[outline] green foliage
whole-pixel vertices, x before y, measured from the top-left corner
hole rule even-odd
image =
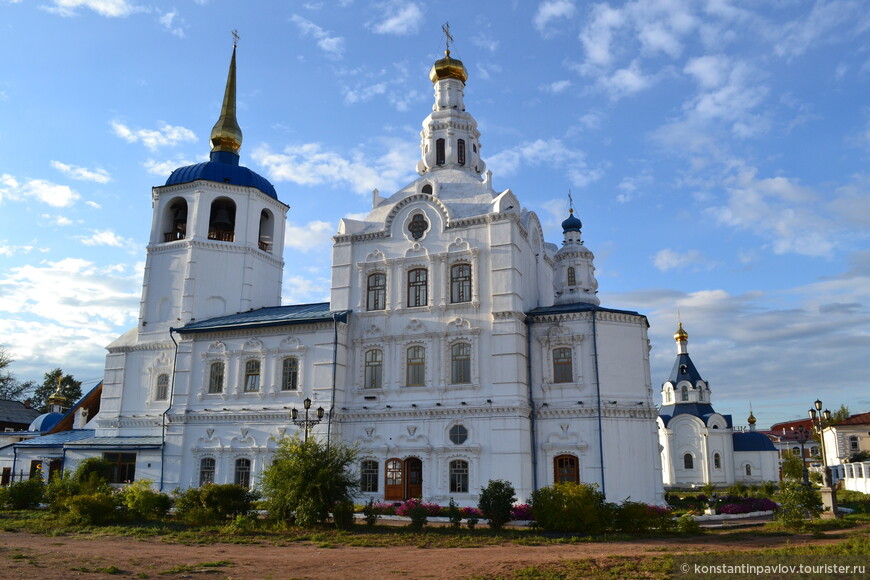
[[[462,513],[455,501],[451,498],[447,510],[447,514],[450,524],[452,528],[457,529],[461,528],[462,518]]]
[[[701,491],[705,496],[710,497],[716,490],[715,485],[711,482],[707,482],[701,489]]]
[[[13,483],[3,490],[2,498],[4,506],[14,510],[32,509],[36,507],[44,500],[45,492],[45,484],[39,476],[29,479]]]
[[[469,530],[473,530],[476,526],[480,519],[473,513],[469,513],[466,517],[466,524]]]
[[[67,511],[66,518],[71,522],[88,525],[100,525],[121,520],[124,515],[120,495],[112,490],[102,490],[70,497],[65,503]]]
[[[322,523],[327,519],[330,508],[340,502],[351,502],[358,486],[358,479],[351,470],[357,461],[358,453],[356,449],[340,442],[322,443],[312,437],[306,442],[297,437],[283,439],[279,445],[272,463],[263,473],[261,483],[266,500],[265,505],[271,517],[284,521],[295,521],[298,525],[305,526]]]
[[[617,530],[633,534],[641,534],[648,533],[654,530],[663,531],[671,531],[675,524],[669,509],[661,508],[643,503],[626,500],[620,505],[612,505],[608,508],[612,511],[614,524]]]
[[[748,493],[748,489],[745,483],[741,482],[736,482],[738,483],[733,484],[726,489],[726,494],[733,497],[746,497]]]
[[[131,517],[145,520],[156,519],[164,519],[171,506],[171,499],[169,495],[152,489],[152,481],[143,478],[127,486],[121,491],[121,498]]]
[[[839,506],[851,509],[857,514],[870,514],[870,495],[855,491],[847,490],[840,490],[837,494],[838,502]]]
[[[192,488],[182,491],[176,489],[173,493],[177,514],[179,518],[188,522],[201,525],[225,521],[229,516],[246,515],[252,510],[257,494],[241,486],[233,484],[207,484],[199,488]]]
[[[511,519],[511,511],[513,504],[516,500],[514,488],[510,482],[503,480],[490,480],[487,485],[481,491],[478,506],[484,517],[488,519],[490,528],[497,530],[501,530]]]
[[[66,503],[70,498],[82,493],[82,484],[76,479],[70,471],[65,471],[51,479],[45,490],[45,499],[48,504],[50,511],[54,513],[60,513],[68,511]]]
[[[427,508],[420,504],[410,509],[409,514],[411,521],[409,525],[412,530],[420,532],[428,521],[428,512]]]
[[[822,504],[820,494],[811,487],[803,485],[801,481],[789,480],[783,480],[777,498],[782,507],[776,517],[784,526],[796,529],[801,529],[805,526],[807,518],[814,518],[819,516],[822,510]]]
[[[758,496],[768,498],[773,498],[777,491],[777,487],[775,483],[771,481],[765,481],[758,487]]]
[[[542,488],[533,492],[531,500],[532,509],[536,525],[546,530],[562,532],[578,532],[593,535],[603,532],[607,527],[610,517],[604,496],[594,484],[558,483],[551,486]]]
[[[0,399],[13,400],[23,402],[36,385],[31,381],[22,383],[15,379],[14,375],[7,369],[14,361],[10,352],[5,345],[0,345]]]
[[[846,461],[850,463],[859,463],[863,462],[870,461],[870,451],[865,450],[852,453]]]
[[[61,393],[67,400],[67,407],[70,407],[81,398],[82,394],[81,387],[81,381],[75,380],[73,376],[69,374],[63,376],[63,372],[60,368],[56,368],[51,371],[44,373],[44,383],[35,387],[32,397],[32,407],[43,412],[48,412],[48,398],[56,391],[58,384],[58,379],[61,378]]]
[[[364,521],[365,521],[367,526],[371,527],[374,526],[379,518],[379,514],[377,508],[376,510],[374,499],[370,498],[363,508]]]
[[[698,535],[702,533],[701,526],[693,516],[688,514],[684,514],[677,519],[675,528],[677,532],[683,535]]]
[[[113,471],[112,465],[105,460],[99,457],[92,457],[86,459],[79,463],[72,476],[74,480],[82,485],[84,490],[89,491],[93,491],[104,485],[108,484],[111,479]]]
[[[337,529],[344,530],[351,530],[354,525],[354,505],[349,501],[343,501],[336,504],[333,508],[333,520]]]
[[[797,480],[803,480],[804,461],[797,455],[789,452],[783,454],[783,460],[781,464],[782,473],[784,479]]]

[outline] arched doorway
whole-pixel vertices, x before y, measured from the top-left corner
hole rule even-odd
[[[421,459],[414,457],[410,457],[404,460],[396,458],[390,459],[385,463],[385,476],[384,499],[388,501],[403,501],[410,498],[422,498],[423,471]]]

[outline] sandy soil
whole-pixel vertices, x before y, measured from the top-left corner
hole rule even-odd
[[[457,549],[336,547],[322,548],[309,544],[281,546],[265,544],[218,544],[202,546],[188,546],[152,540],[114,537],[101,538],[68,536],[50,537],[22,532],[0,532],[0,579],[129,578],[191,578],[202,577],[218,579],[352,579],[417,577],[440,580],[482,575],[506,574],[525,567],[571,560],[617,556],[641,556],[726,550],[742,550],[790,545],[828,543],[840,540],[805,536],[777,537],[749,537],[737,540],[716,533],[689,539],[671,538],[530,547],[510,545]],[[103,571],[112,566],[120,570],[112,574]],[[201,566],[217,562],[225,562],[219,566]]]

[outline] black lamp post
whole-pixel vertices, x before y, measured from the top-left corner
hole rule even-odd
[[[802,467],[803,484],[809,487],[808,470],[806,464],[806,459],[804,446],[810,435],[810,431],[806,429],[803,425],[798,425],[797,428],[791,426],[791,428],[794,433],[795,440],[800,444],[800,448]]]
[[[303,402],[305,413],[305,419],[298,419],[298,410],[295,408],[291,409],[291,419],[294,424],[304,429],[304,441],[307,442],[310,429],[321,422],[324,415],[324,411],[323,407],[318,407],[316,411],[316,419],[309,419],[309,411],[312,402],[310,398],[306,398]]]
[[[839,517],[836,493],[832,486],[831,468],[828,465],[826,449],[824,438],[824,430],[830,425],[831,417],[831,413],[828,409],[822,410],[823,404],[820,400],[816,400],[808,412],[812,425],[814,431],[818,434],[821,448],[823,468],[823,485],[821,489],[822,501],[826,511],[823,513],[822,517],[833,518]]]

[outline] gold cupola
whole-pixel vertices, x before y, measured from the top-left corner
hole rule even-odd
[[[674,340],[677,342],[687,341],[688,337],[687,332],[683,329],[681,321],[677,331],[674,335]]]
[[[434,83],[440,80],[449,79],[456,79],[462,81],[464,85],[468,77],[467,71],[462,61],[455,59],[450,56],[450,51],[448,48],[445,52],[445,57],[436,61],[430,70],[429,75],[430,80]]]
[[[236,48],[234,44],[220,117],[211,132],[210,138],[212,145],[212,153],[224,152],[238,155],[242,142],[242,132],[236,118]]]

